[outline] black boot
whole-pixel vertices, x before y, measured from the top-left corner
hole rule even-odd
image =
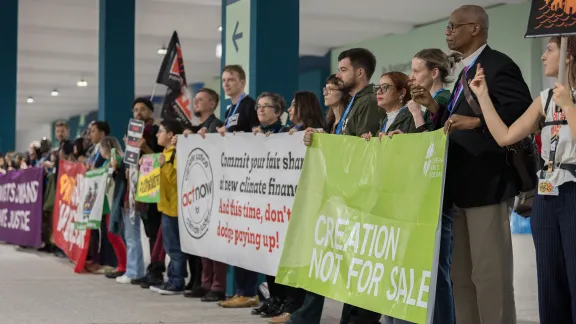
[[[264,301],[261,306],[252,310],[251,313],[253,315],[261,315],[269,311],[272,303],[273,303],[272,297]]]

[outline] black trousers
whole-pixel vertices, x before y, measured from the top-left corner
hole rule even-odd
[[[271,299],[272,297],[280,301],[284,302],[283,311],[289,313],[293,313],[303,305],[306,294],[306,291],[302,289],[283,285],[281,284],[275,283],[275,277],[267,275],[266,278]]]
[[[143,222],[146,235],[149,240],[150,253],[152,253],[157,237],[158,232],[161,225],[162,214],[157,210],[157,204],[149,204],[148,209],[146,213],[146,217],[142,217]]]
[[[540,324],[569,324],[576,323],[576,183],[570,182],[559,186],[559,196],[545,196],[537,195],[534,200],[531,218],[531,225],[536,254]]]
[[[342,316],[340,324],[378,324],[381,317],[381,314],[354,306],[347,304],[343,304]]]
[[[149,204],[148,209],[145,213],[145,217],[141,217],[144,225],[145,232],[149,242],[150,252],[152,255],[157,238],[159,230],[161,226],[162,215],[157,208],[157,204]],[[147,274],[152,277],[159,278],[163,278],[163,274],[166,270],[165,262],[157,262],[152,262],[148,265],[147,270]]]
[[[187,286],[188,288],[193,289],[200,288],[201,286],[202,270],[202,265],[201,258],[197,256],[188,254],[186,254],[191,275],[189,284]]]

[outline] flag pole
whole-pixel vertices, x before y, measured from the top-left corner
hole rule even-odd
[[[566,76],[565,78],[566,72],[566,61],[567,53],[568,37],[566,36],[562,36],[561,38],[560,55],[559,64],[558,79],[558,83],[564,85],[567,83],[565,82]],[[560,107],[556,105],[556,111],[558,112],[562,111]]]
[[[153,88],[152,93],[150,97],[151,102],[152,101],[155,95],[156,90],[158,85],[158,83],[155,83]]]

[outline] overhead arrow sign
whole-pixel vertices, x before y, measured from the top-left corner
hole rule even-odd
[[[240,65],[246,73],[246,83],[245,92],[250,94],[250,51],[252,39],[251,32],[251,14],[252,0],[227,0],[225,20],[223,23],[223,47],[222,60],[223,65]],[[221,113],[225,112],[228,97],[221,93],[222,100]]]
[[[232,41],[234,45],[236,52],[240,51],[238,46],[237,41],[243,37],[243,33],[242,32],[238,33],[239,23],[239,21],[236,21],[236,23],[234,31],[232,35]]]

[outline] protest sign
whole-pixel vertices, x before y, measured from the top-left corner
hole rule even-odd
[[[140,171],[138,181],[136,199],[137,201],[145,203],[156,203],[159,201],[160,187],[160,166],[158,158],[160,154],[147,154],[142,157],[142,163],[140,167]]]
[[[416,323],[427,323],[434,299],[439,239],[439,218],[442,202],[446,139],[442,131],[397,136],[393,138],[374,139],[368,143],[362,138],[316,134],[313,145],[307,152],[288,230],[277,275],[276,282],[305,289],[318,294],[367,309]]]
[[[86,228],[100,230],[103,212],[103,207],[105,200],[107,180],[108,180],[108,167],[103,167],[92,170],[86,172],[81,184],[80,199],[79,209],[82,211],[76,214],[77,218],[75,221],[75,228],[82,230]]]
[[[86,259],[90,237],[90,231],[75,229],[74,223],[77,218],[77,213],[81,213],[83,209],[80,204],[81,196],[81,185],[86,169],[84,164],[61,160],[58,169],[58,174],[53,219],[53,238],[54,242],[75,264],[74,271],[79,273],[83,271]]]
[[[43,168],[29,168],[18,171],[10,171],[3,175],[0,175],[0,241],[2,241],[23,246],[40,247],[42,243],[41,239],[42,223],[42,204],[43,182]]]
[[[139,140],[142,139],[144,131],[145,125],[143,121],[135,119],[130,119],[128,127],[126,146],[126,149],[124,157],[124,162],[129,165],[133,166],[137,166],[139,158],[140,152]]]
[[[179,202],[179,223],[182,251],[269,275],[275,275],[285,236],[285,232],[292,213],[291,209],[306,148],[302,143],[303,131],[293,135],[279,134],[268,137],[261,135],[245,134],[227,135],[223,137],[217,134],[208,134],[204,140],[199,135],[179,136],[177,148],[177,167]]]
[[[527,26],[526,37],[548,37],[561,35],[566,36],[576,34],[576,2],[572,0],[532,0],[531,7]]]

